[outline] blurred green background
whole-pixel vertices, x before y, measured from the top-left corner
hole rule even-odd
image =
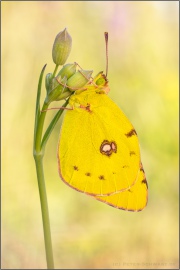
[[[70,2],[62,1],[21,1],[2,1],[2,8],[2,269],[46,269],[41,213],[36,174],[32,151],[34,116],[37,85],[40,72],[44,64],[47,63],[46,73],[54,71],[54,66],[51,55],[55,35],[66,27],[73,38],[73,48],[67,63],[76,61],[85,69],[94,69],[94,75],[105,68],[105,52],[104,31],[109,31],[109,71],[108,78],[111,91],[109,95],[122,109],[136,128],[140,140],[142,159],[149,186],[149,204],[142,212],[136,213],[121,211],[97,201],[66,186],[59,178],[56,155],[60,126],[59,122],[48,143],[45,155],[44,164],[49,206],[55,264],[56,268],[83,268],[153,269],[178,269],[178,149],[179,143],[178,120],[178,29],[178,1],[74,1]],[[49,111],[47,118],[48,122],[57,111]],[[45,96],[45,90],[43,86],[42,101]],[[60,102],[51,105],[61,106]]]

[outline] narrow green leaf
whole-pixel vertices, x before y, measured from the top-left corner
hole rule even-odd
[[[34,139],[33,148],[35,151],[35,145],[36,135],[38,123],[39,118],[40,114],[40,101],[41,93],[42,81],[44,73],[46,66],[45,64],[41,72],[39,79],[38,86],[37,95],[36,102],[35,117],[34,133]]]
[[[56,114],[51,122],[48,127],[45,133],[44,134],[41,145],[41,149],[44,149],[46,144],[48,140],[50,135],[59,119],[62,114],[64,110],[65,109],[60,109]],[[63,104],[64,105],[61,107],[66,107],[68,103],[69,99]]]

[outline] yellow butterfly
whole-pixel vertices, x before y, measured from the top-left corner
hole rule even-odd
[[[134,128],[128,119],[115,103],[107,96],[108,86],[108,82],[104,74],[101,71],[94,79],[86,85],[84,90],[78,90],[69,98],[69,106],[73,109],[66,112],[62,126],[61,131],[58,149],[58,154],[59,174],[63,181],[71,187],[77,190],[93,197],[98,200],[116,208],[132,211],[140,211],[146,206],[148,195],[148,187],[140,156],[139,144],[137,134]]]

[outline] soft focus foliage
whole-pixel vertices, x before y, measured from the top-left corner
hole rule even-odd
[[[41,214],[35,168],[32,152],[32,147],[35,103],[38,79],[42,67],[47,63],[46,73],[53,71],[52,46],[57,33],[66,27],[72,38],[72,50],[68,59],[69,63],[78,62],[83,69],[94,70],[94,75],[105,68],[105,54],[104,31],[109,31],[109,72],[108,77],[111,91],[109,95],[123,110],[136,128],[141,145],[142,159],[149,186],[149,202],[146,209],[138,213],[126,212],[112,208],[70,188],[61,181],[58,175],[56,153],[60,127],[60,122],[53,133],[46,148],[44,164],[52,232],[52,237],[56,268],[78,268],[165,269],[178,268],[178,103],[178,1],[99,1],[26,1],[2,1],[2,8],[2,269],[41,269],[46,267],[45,260]],[[47,123],[56,112],[50,111],[47,118]],[[63,103],[53,103],[57,107]],[[44,83],[43,98],[46,92]]]

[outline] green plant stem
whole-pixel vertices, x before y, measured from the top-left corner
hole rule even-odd
[[[46,191],[46,188],[44,179],[43,164],[43,158],[44,154],[42,153],[38,154],[40,155],[34,155],[35,160],[36,168],[38,183],[40,197],[41,207],[42,216],[44,233],[45,246],[47,265],[48,269],[54,269],[54,264],[52,246],[51,236],[50,225],[49,217],[48,206]]]
[[[53,73],[53,77],[55,77],[57,70],[59,66],[60,65],[56,65]]]
[[[40,109],[40,101],[42,81],[44,72],[46,65],[42,69],[39,79],[37,95],[36,103],[35,118],[34,134],[33,153],[35,161],[36,167],[37,176],[39,191],[41,207],[43,225],[44,235],[45,246],[47,266],[48,269],[54,269],[53,253],[52,246],[51,236],[50,223],[49,217],[48,204],[46,190],[44,175],[43,164],[43,160],[45,148],[47,142],[53,129],[55,126],[63,111],[63,109],[58,111],[57,113],[49,125],[42,139],[44,122],[45,120],[46,114],[49,104],[45,100],[41,112]],[[58,65],[57,64],[53,73],[53,77],[57,73]],[[68,104],[68,100],[64,103],[63,107]]]
[[[48,204],[44,176],[43,165],[44,149],[41,148],[41,143],[43,128],[46,112],[45,110],[47,109],[49,104],[44,103],[42,110],[39,116],[38,123],[35,136],[34,149],[34,156],[36,167],[39,191],[41,207],[44,235],[45,246],[46,256],[47,265],[48,269],[54,269],[53,253],[52,248],[51,234],[49,217]]]

